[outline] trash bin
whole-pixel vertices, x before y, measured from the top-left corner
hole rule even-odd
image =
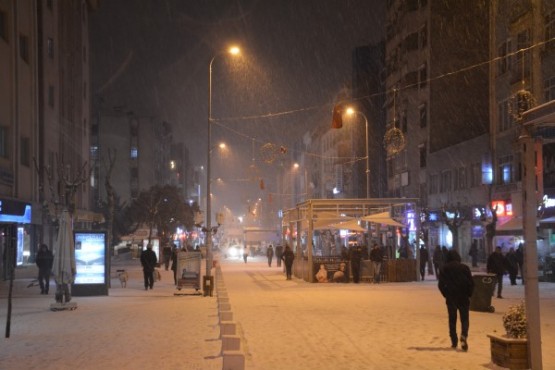
[[[470,305],[470,310],[476,311],[489,312],[494,312],[495,308],[491,304],[491,302],[495,287],[497,282],[497,278],[495,274],[480,273],[480,274],[473,274],[474,288],[473,295],[471,296]]]
[[[213,276],[203,276],[203,288],[204,296],[213,296],[213,292],[214,278]]]

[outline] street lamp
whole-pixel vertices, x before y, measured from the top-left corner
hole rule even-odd
[[[208,100],[207,145],[207,158],[206,189],[206,225],[205,229],[206,235],[206,276],[210,278],[213,261],[212,252],[212,235],[215,230],[211,225],[211,179],[210,181],[211,173],[211,133],[212,111],[212,66],[216,57],[224,53],[224,51],[213,56],[209,64],[208,89]],[[240,51],[239,47],[233,46],[226,51],[233,55],[238,55]]]
[[[370,198],[370,179],[369,156],[369,150],[368,127],[368,120],[364,113],[363,112],[354,110],[351,106],[346,109],[346,113],[349,115],[359,114],[364,118],[365,122],[365,135],[366,157],[366,198]]]

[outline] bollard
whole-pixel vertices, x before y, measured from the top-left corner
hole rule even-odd
[[[226,351],[239,351],[240,349],[240,337],[236,335],[222,335],[221,339],[222,341],[222,353]]]
[[[231,321],[222,321],[220,324],[220,336],[229,335],[236,335],[236,323]]]
[[[221,311],[219,315],[220,319],[220,323],[222,321],[233,321],[233,315],[232,311]]]
[[[244,370],[245,366],[245,361],[243,352],[237,351],[224,351],[223,356],[223,370]]]
[[[219,310],[222,311],[231,311],[231,305],[228,303],[220,303],[219,306]]]

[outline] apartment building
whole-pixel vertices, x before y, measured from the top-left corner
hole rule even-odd
[[[89,92],[89,71],[88,14],[97,7],[97,1],[0,0],[0,79],[3,83],[0,88],[0,200],[2,204],[0,226],[5,237],[0,244],[3,251],[10,236],[17,236],[16,257],[17,265],[32,262],[38,242],[45,242],[51,246],[53,235],[49,217],[57,204],[67,204],[70,200],[64,198],[66,193],[57,188],[62,185],[58,180],[60,172],[70,179],[79,178],[84,165],[89,162],[89,133],[90,127]],[[87,227],[97,220],[89,211],[89,178],[74,189],[75,219],[76,227]]]

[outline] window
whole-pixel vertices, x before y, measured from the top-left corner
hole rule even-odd
[[[426,166],[427,153],[426,152],[426,145],[424,144],[419,146],[419,154],[420,164],[420,168],[425,168]]]
[[[419,108],[419,119],[420,127],[423,128],[427,126],[427,104],[423,103],[425,104],[420,105]]]
[[[441,172],[440,177],[440,190],[439,188],[440,193],[443,193],[451,191],[452,185],[452,171],[450,170],[445,170]]]
[[[404,110],[403,111],[401,114],[401,130],[403,133],[407,133],[408,129],[408,125],[407,112],[408,111]]]
[[[419,68],[418,74],[419,80],[419,86],[418,84],[419,89],[424,88],[427,84],[427,66],[428,65],[424,64]]]
[[[499,158],[498,173],[498,184],[510,184],[514,182],[514,173],[513,158],[512,154],[507,156],[501,157]]]
[[[546,102],[553,100],[555,100],[555,76],[552,77],[544,80],[544,97]]]
[[[477,187],[481,185],[482,185],[482,171],[481,164],[479,163],[472,163],[470,167],[470,186],[473,187]]]
[[[138,157],[138,148],[136,147],[131,147],[130,154],[130,158],[133,159],[137,159]]]
[[[47,41],[47,54],[50,59],[53,59],[54,57],[54,41],[52,38],[48,38]]]
[[[3,40],[8,41],[8,32],[7,17],[6,12],[0,10],[0,38],[5,39]]]
[[[420,49],[424,49],[427,45],[427,25],[426,23],[420,28],[419,35],[419,45]]]
[[[454,190],[463,190],[467,188],[467,175],[466,168],[464,167],[460,167],[455,170],[455,173]]]
[[[0,126],[0,157],[3,158],[9,158],[8,137],[8,128],[3,126]]]
[[[90,150],[90,155],[91,159],[96,159],[98,158],[99,148],[97,145],[91,145]]]
[[[498,74],[500,75],[508,72],[511,68],[512,57],[510,56],[511,50],[511,41],[512,40],[508,39],[499,46],[498,51],[498,58],[499,56],[498,65]]]
[[[48,94],[47,98],[48,100],[48,104],[50,107],[54,107],[54,87],[53,85],[49,85],[48,88]]]
[[[429,178],[429,194],[437,194],[439,189],[439,181],[438,174],[431,174]]]
[[[498,103],[498,132],[502,132],[507,130],[513,126],[514,122],[509,112],[510,103],[508,99],[502,101]]]
[[[419,45],[419,32],[415,32],[410,34],[405,38],[404,43],[404,50],[407,51],[413,51],[418,49]]]
[[[516,74],[520,80],[530,76],[531,64],[531,50],[527,49],[530,47],[531,43],[530,29],[527,29],[517,34],[517,50],[526,49],[527,50],[521,52],[517,52],[516,57],[516,63],[515,68]]]
[[[20,161],[21,165],[29,167],[30,165],[30,139],[27,137],[24,137],[20,138]]]
[[[20,56],[24,61],[28,63],[29,61],[29,46],[28,37],[24,35],[20,34],[19,39],[19,50]]]
[[[555,46],[555,42],[550,42],[548,41],[554,38],[555,38],[555,10],[551,11],[545,18],[545,39],[548,43],[546,46],[551,47]]]

